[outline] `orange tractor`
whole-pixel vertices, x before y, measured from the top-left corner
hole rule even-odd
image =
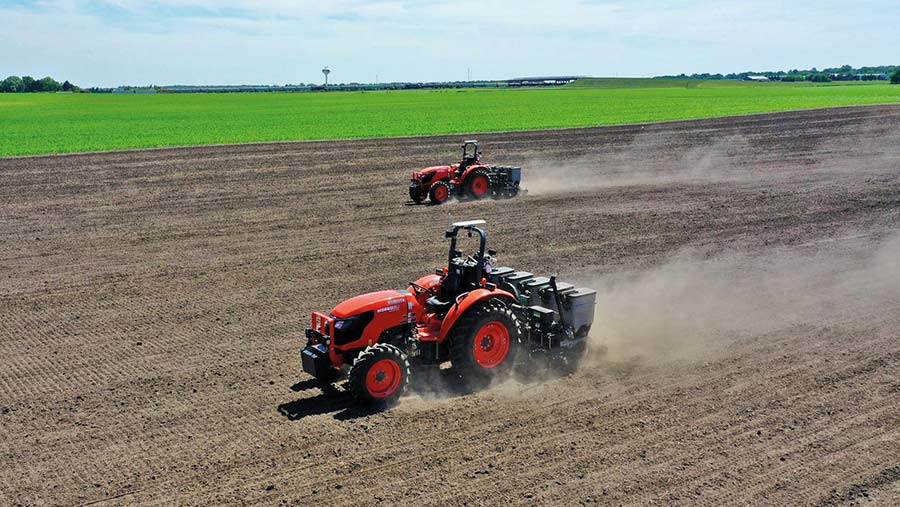
[[[447,266],[410,283],[406,290],[387,290],[360,295],[340,303],[329,313],[313,312],[311,327],[306,330],[307,344],[301,352],[303,370],[321,381],[332,382],[347,373],[349,389],[357,401],[364,404],[389,404],[399,398],[409,383],[428,378],[428,371],[450,361],[452,378],[475,388],[494,378],[508,374],[516,363],[527,371],[548,365],[563,373],[574,371],[587,349],[587,338],[593,319],[596,292],[556,281],[555,277],[535,277],[530,273],[496,266],[496,251],[486,251],[486,233],[479,226],[484,220],[454,223],[444,234],[450,242]],[[477,237],[477,248],[470,256],[457,249],[462,230],[468,238]]]
[[[455,165],[435,166],[413,172],[409,188],[409,196],[415,203],[422,203],[427,197],[432,204],[442,204],[452,197],[479,199],[490,197],[497,198],[508,198],[516,196],[519,192],[521,176],[521,167],[483,165],[477,141],[472,140],[463,142],[462,160]]]

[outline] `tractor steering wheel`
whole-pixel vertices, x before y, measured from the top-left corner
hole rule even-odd
[[[428,294],[433,297],[436,296],[436,292],[431,289],[422,286],[417,284],[414,282],[410,282],[409,285],[414,288],[417,292],[424,292]]]

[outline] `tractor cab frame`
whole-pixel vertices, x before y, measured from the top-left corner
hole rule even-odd
[[[477,140],[469,140],[462,143],[462,159],[454,173],[458,176],[464,174],[467,168],[474,165],[480,164],[481,155],[479,149]]]
[[[487,240],[485,231],[476,226],[486,223],[483,219],[474,221],[457,223],[449,230],[445,232],[445,238],[450,239],[447,273],[442,282],[442,296],[445,292],[454,297],[459,294],[479,287],[482,283],[484,270],[486,242]],[[479,237],[479,246],[476,255],[467,255],[457,249],[458,236],[461,229],[467,231],[470,238],[475,232]]]

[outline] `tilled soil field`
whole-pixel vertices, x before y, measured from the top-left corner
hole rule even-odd
[[[462,136],[205,147],[0,160],[0,505],[648,505],[898,505],[900,496],[900,243],[895,234],[900,216],[900,107],[876,106],[661,124],[478,136],[489,162],[523,165],[529,194],[512,200],[414,207],[404,201],[411,169],[454,159]],[[309,314],[363,291],[398,287],[440,265],[447,252],[441,237],[450,211],[454,220],[484,218],[502,263],[599,289],[597,316],[592,336],[597,352],[576,375],[537,382],[510,381],[483,392],[418,391],[387,412],[371,413],[353,407],[340,387],[324,392],[301,372],[298,353]]]

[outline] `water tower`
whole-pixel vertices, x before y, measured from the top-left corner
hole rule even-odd
[[[327,88],[328,82],[328,75],[329,75],[331,71],[327,66],[322,69],[322,72],[325,78],[325,85]]]

